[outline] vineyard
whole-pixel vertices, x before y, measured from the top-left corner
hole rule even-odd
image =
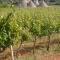
[[[46,40],[46,36],[47,38],[47,43],[45,43],[46,45],[46,51],[50,51],[49,48],[50,50],[50,46],[53,40],[54,43],[53,44],[57,42],[59,45],[60,41],[60,7],[58,6],[52,6],[51,8],[51,6],[47,8],[43,7],[31,8],[19,8],[12,6],[14,7],[12,7],[6,8],[8,7],[4,8],[0,8],[0,53],[4,53],[2,52],[6,50],[6,48],[10,48],[11,45],[11,47],[15,45],[16,45],[17,42],[20,42],[20,47],[21,49],[23,44],[24,46],[24,42],[26,44],[30,42],[34,43],[33,44],[33,54],[35,54],[36,42],[39,42],[37,43],[42,42],[39,40],[42,40],[42,37],[45,37],[43,41],[44,43]],[[56,36],[54,38],[50,36]],[[59,47],[56,49],[60,49]]]

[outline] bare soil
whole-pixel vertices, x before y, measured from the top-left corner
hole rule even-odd
[[[30,55],[32,53],[33,47],[33,42],[25,43],[23,43],[25,44],[21,46],[24,48],[20,48],[20,42],[16,42],[18,43],[13,46],[14,52],[14,56],[18,57],[19,56],[23,56]],[[51,53],[50,55],[50,53],[46,55],[42,55],[38,54],[37,56],[37,60],[60,60],[60,53]],[[43,37],[41,38],[37,38],[37,40],[35,48],[38,49],[39,49],[39,47],[43,48],[47,46],[48,38],[47,37]],[[7,48],[5,51],[0,53],[0,60],[11,60],[11,52],[10,48]],[[52,44],[56,42],[58,42],[53,38],[55,37],[51,38],[50,44]],[[43,46],[42,47],[42,45],[43,45]]]

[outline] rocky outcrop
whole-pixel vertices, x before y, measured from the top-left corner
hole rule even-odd
[[[36,5],[32,2],[34,1],[29,1],[27,4],[28,7],[36,7]]]
[[[4,1],[3,2],[6,1],[4,2],[15,5],[19,7],[36,7],[40,5],[42,5],[46,7],[49,6],[44,2],[49,0],[5,0],[7,1],[3,0],[1,0],[1,2]]]
[[[45,0],[21,0],[20,5],[21,3],[21,7],[38,7],[36,6],[41,5],[45,7],[48,7],[47,2],[46,4]],[[39,1],[40,1],[40,2],[39,3]]]
[[[26,6],[33,7],[37,7],[35,6],[39,5],[38,0],[21,0],[21,4],[20,2],[22,8],[23,7],[28,7]]]
[[[46,1],[42,0],[40,1],[40,5],[44,7],[48,7],[47,2],[48,1],[44,0]]]

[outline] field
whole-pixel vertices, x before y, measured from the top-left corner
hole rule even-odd
[[[0,8],[0,59],[3,60],[9,60],[9,59],[11,60],[11,54],[10,47],[12,44],[14,52],[14,56],[15,60],[51,60],[49,59],[53,60],[59,60],[60,58],[59,59],[60,55],[60,6],[50,6],[46,8],[45,7],[29,8],[19,8],[12,6],[14,7],[10,7]],[[56,59],[55,58],[56,56]]]

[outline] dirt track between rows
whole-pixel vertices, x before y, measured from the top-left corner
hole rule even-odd
[[[24,43],[24,46],[23,47],[25,48],[17,51],[15,51],[19,48],[20,44],[21,43],[18,43],[13,47],[15,56],[22,56],[20,55],[24,56],[29,55],[31,54],[31,50],[33,50],[33,42],[28,42],[30,43]],[[52,53],[50,54],[44,55],[38,54],[37,56],[37,60],[60,60],[60,53]],[[2,53],[0,53],[0,60],[11,60],[11,52],[9,47],[8,49],[5,49],[7,50]],[[42,40],[40,40],[38,39],[36,43],[36,49],[39,49],[39,47],[45,48],[43,46],[39,45],[39,43],[42,44],[40,43],[46,44],[48,40],[47,39],[46,37],[42,37]],[[50,40],[52,41],[50,42],[55,43],[55,41],[52,42],[53,39]],[[45,45],[44,44],[44,46],[45,46]],[[4,59],[1,59],[2,58]]]
[[[38,57],[38,59],[36,60],[60,60],[60,53],[58,53],[54,54],[56,53],[46,56]]]

